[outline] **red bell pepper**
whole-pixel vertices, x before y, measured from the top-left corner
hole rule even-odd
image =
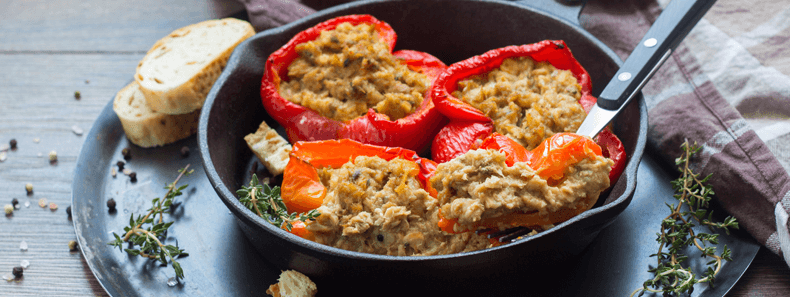
[[[353,25],[366,24],[374,25],[378,34],[389,46],[391,53],[397,39],[395,32],[388,24],[369,15],[350,15],[331,19],[299,33],[286,44],[270,55],[267,61],[261,87],[261,100],[268,114],[284,127],[291,142],[324,140],[343,138],[353,139],[365,143],[394,147],[398,146],[421,152],[427,149],[434,136],[448,120],[435,109],[432,101],[428,99],[427,92],[422,103],[412,114],[397,120],[390,120],[386,115],[377,113],[371,108],[366,115],[344,122],[327,118],[312,110],[283,98],[279,93],[280,82],[287,81],[288,66],[300,56],[295,49],[297,45],[316,39],[322,31],[335,29],[339,24],[348,22]],[[408,50],[401,50],[392,53],[411,69],[425,74],[433,81],[447,66],[438,59],[427,53]]]
[[[517,162],[525,162],[542,178],[550,181],[561,179],[566,169],[584,159],[604,156],[601,147],[590,139],[586,137],[572,133],[558,133],[545,140],[535,149],[528,151],[514,140],[495,132],[482,141],[478,148],[485,149],[491,149],[499,151],[506,155],[506,165],[511,166]],[[505,224],[513,226],[536,226],[561,223],[592,207],[593,202],[574,209],[563,209],[544,217],[536,213],[512,213],[504,216],[482,220],[474,227],[497,228],[499,224]],[[454,226],[458,223],[454,220],[445,218],[440,215],[439,227],[446,232],[455,233]]]
[[[337,168],[359,156],[377,156],[388,161],[397,158],[413,161],[418,165],[420,171],[414,173],[424,188],[427,189],[428,180],[435,170],[437,164],[430,160],[419,157],[414,151],[398,147],[387,147],[365,144],[349,139],[309,142],[297,142],[293,147],[289,162],[285,168],[281,190],[281,196],[289,212],[305,212],[320,207],[328,190],[320,182],[317,169],[326,167]],[[303,237],[300,233],[293,233]]]
[[[489,51],[481,55],[470,58],[451,65],[442,75],[435,80],[430,92],[433,101],[437,109],[452,121],[439,132],[433,142],[432,151],[432,159],[437,162],[443,163],[473,148],[474,143],[488,136],[494,131],[491,119],[478,109],[451,94],[457,90],[458,82],[464,79],[489,72],[499,67],[505,59],[517,57],[529,57],[538,62],[548,62],[556,68],[570,71],[581,87],[579,102],[587,113],[598,100],[591,95],[592,85],[589,74],[575,59],[565,43],[560,40],[546,40],[538,43],[518,46],[510,46]],[[616,181],[625,166],[626,156],[622,142],[609,130],[603,130],[596,139],[597,143],[605,148],[604,156],[614,160],[613,169],[610,174],[610,180]]]

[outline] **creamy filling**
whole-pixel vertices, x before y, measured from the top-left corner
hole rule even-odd
[[[388,46],[378,35],[373,26],[366,24],[354,26],[348,23],[342,23],[336,29],[322,32],[316,40],[297,45],[296,50],[300,56],[288,66],[288,81],[281,83],[279,91],[285,99],[313,110],[325,117],[341,121],[348,121],[366,114],[371,107],[378,113],[386,115],[392,120],[403,118],[416,111],[423,101],[423,96],[431,82],[426,75],[412,70],[407,66],[400,63],[400,59],[392,55]]]
[[[492,120],[496,131],[513,139],[526,148],[530,150],[537,146],[545,139],[559,132],[575,132],[581,124],[586,115],[582,107],[578,102],[581,96],[581,87],[570,71],[557,69],[547,62],[536,62],[528,57],[505,59],[500,67],[485,74],[472,77],[458,82],[458,90],[452,93],[456,97],[480,110]]]

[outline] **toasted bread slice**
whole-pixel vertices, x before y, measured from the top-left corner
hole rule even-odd
[[[244,137],[249,147],[272,175],[275,176],[282,174],[289,160],[289,155],[292,149],[291,145],[273,129],[268,126],[264,120],[259,126],[257,131]]]
[[[188,137],[196,133],[198,124],[198,120],[200,113],[199,109],[189,113],[180,115],[172,115],[155,112],[146,105],[146,99],[140,90],[139,86],[136,82],[132,82],[117,93],[113,103],[113,109],[119,118],[127,138],[133,143],[142,147],[152,147],[165,145]]]
[[[286,270],[281,273],[278,280],[279,282],[270,286],[265,293],[277,297],[313,297],[317,292],[317,287],[308,277],[303,274],[293,270]]]
[[[254,29],[248,22],[231,18],[205,21],[178,29],[156,42],[137,66],[135,78],[147,100],[148,107],[157,112],[168,114],[186,114],[201,108],[210,89],[226,65],[230,55],[237,45],[255,33]]]

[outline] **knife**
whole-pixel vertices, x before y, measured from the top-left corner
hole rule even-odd
[[[597,102],[592,108],[576,133],[585,136],[594,137],[605,127],[642,88],[645,84],[669,57],[679,44],[715,2],[717,0],[672,0],[659,16],[616,74],[610,81],[599,96]]]

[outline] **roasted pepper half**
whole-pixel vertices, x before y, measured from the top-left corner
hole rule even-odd
[[[430,94],[437,109],[452,121],[440,131],[435,138],[432,145],[432,160],[441,163],[448,161],[472,148],[474,144],[491,135],[494,131],[493,120],[480,110],[452,95],[458,88],[459,81],[476,76],[485,74],[500,67],[507,58],[529,57],[536,62],[547,62],[557,69],[570,71],[580,87],[579,103],[586,113],[596,103],[597,99],[591,95],[592,86],[589,74],[575,59],[565,43],[560,40],[548,40],[536,43],[518,46],[510,46],[489,51],[481,55],[470,58],[451,65],[440,77],[435,80]],[[595,140],[604,150],[604,156],[613,160],[614,164],[609,180],[616,181],[625,166],[626,156],[622,142],[607,128]]]
[[[411,70],[425,74],[432,81],[447,67],[443,62],[429,54],[417,51],[403,50],[392,52],[396,39],[396,34],[388,24],[369,15],[350,15],[331,19],[299,33],[280,49],[271,54],[267,60],[261,88],[262,102],[268,114],[284,127],[291,142],[324,140],[346,138],[377,145],[408,148],[420,152],[427,149],[434,136],[448,120],[435,109],[432,101],[427,98],[427,89],[423,97],[422,103],[411,113],[404,117],[395,120],[370,108],[366,114],[346,121],[335,120],[324,116],[313,110],[285,99],[280,93],[280,84],[289,81],[288,68],[300,55],[296,49],[299,44],[315,40],[325,31],[333,30],[343,23],[348,23],[352,25],[367,24],[374,26],[379,38],[388,45],[389,51]]]
[[[571,133],[558,133],[542,142],[539,146],[530,151],[506,136],[494,132],[476,145],[475,149],[483,149],[496,150],[506,155],[505,162],[509,168],[518,162],[525,162],[543,179],[547,180],[550,185],[562,179],[568,168],[585,159],[592,159],[603,155],[602,148],[590,139],[586,137]],[[593,202],[574,208],[562,209],[547,216],[541,216],[537,213],[521,213],[517,212],[494,218],[484,219],[477,223],[476,228],[496,228],[501,225],[518,226],[537,226],[561,223],[592,207]],[[455,233],[459,232],[453,227],[458,223],[454,220],[445,218],[440,215],[439,227],[446,232]],[[461,232],[473,231],[475,230],[462,230]]]
[[[430,160],[419,157],[414,151],[398,147],[387,147],[365,144],[348,139],[308,142],[297,142],[293,147],[288,164],[285,169],[281,189],[281,197],[290,212],[305,212],[320,207],[328,191],[318,177],[318,169],[327,167],[339,168],[344,164],[352,161],[359,156],[377,156],[388,161],[397,158],[414,161],[420,169],[415,174],[423,188],[427,189],[428,180],[436,167],[436,163]],[[292,233],[305,237],[304,223],[298,226],[296,224]]]

